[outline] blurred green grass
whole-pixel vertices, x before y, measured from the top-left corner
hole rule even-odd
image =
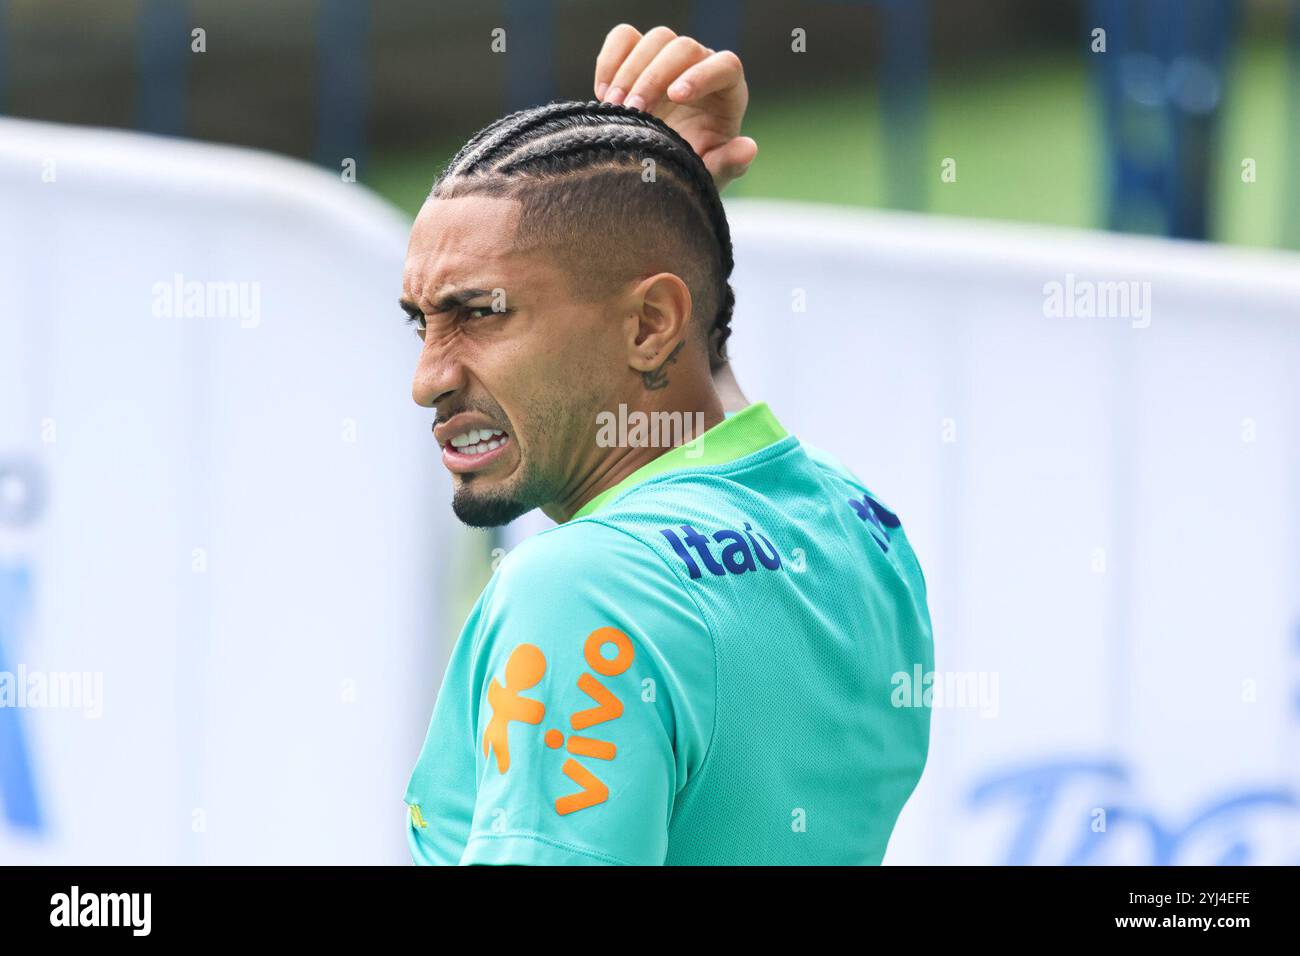
[[[928,182],[925,211],[941,214],[1096,228],[1104,223],[1105,169],[1101,119],[1093,80],[1083,56],[1056,53],[953,74],[938,73],[931,88],[922,181]],[[877,93],[870,87],[840,87],[785,98],[754,94],[745,131],[759,142],[760,154],[747,176],[730,187],[727,196],[767,197],[871,207],[888,207],[881,117]],[[1212,235],[1217,241],[1273,247],[1282,243],[1283,209],[1287,199],[1285,129],[1287,76],[1285,50],[1279,39],[1253,38],[1239,47],[1229,69],[1212,199]],[[364,181],[413,217],[435,176],[464,141],[456,139],[375,155]],[[1241,161],[1248,156],[1257,162],[1258,180],[1248,185],[1241,181]],[[939,164],[948,156],[956,160],[957,181],[942,183]]]

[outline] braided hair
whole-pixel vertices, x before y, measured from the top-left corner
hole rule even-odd
[[[714,181],[692,146],[658,117],[619,104],[573,101],[552,103],[506,115],[475,134],[441,172],[430,193],[436,199],[482,194],[520,200],[524,207],[516,242],[523,248],[544,246],[563,259],[567,256],[569,269],[593,296],[628,278],[628,267],[652,264],[680,275],[690,289],[698,313],[712,319],[701,324],[713,370],[724,364],[735,297],[729,281],[734,263],[729,227]],[[637,249],[628,251],[628,234],[638,237]],[[643,175],[652,161],[652,180]],[[665,188],[644,188],[648,180]]]

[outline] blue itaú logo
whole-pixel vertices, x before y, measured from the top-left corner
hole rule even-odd
[[[769,539],[753,529],[751,523],[747,521],[743,524],[745,535],[734,529],[723,529],[712,535],[712,542],[722,546],[720,563],[710,549],[711,539],[688,524],[680,525],[681,535],[672,528],[660,529],[662,534],[685,565],[692,580],[702,577],[700,567],[687,547],[694,548],[700,560],[710,573],[716,576],[757,571],[759,565],[772,571],[781,568],[780,554]],[[760,539],[766,547],[759,545]]]
[[[19,707],[0,704],[0,803],[6,822],[18,829],[36,833],[43,829],[43,822],[36,794],[32,766]],[[35,470],[23,462],[0,460],[0,534],[29,525],[35,521],[42,505],[42,487]],[[28,564],[2,562],[0,566],[0,675],[9,675],[8,655],[16,648],[20,625],[27,611],[32,591],[32,575]]]

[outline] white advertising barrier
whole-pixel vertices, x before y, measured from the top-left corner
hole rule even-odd
[[[242,150],[122,133],[0,119],[0,692],[12,695],[0,712],[0,863],[404,863],[404,787],[423,736],[436,686],[441,620],[434,597],[450,493],[429,432],[430,419],[409,400],[418,346],[396,308],[407,229],[399,215],[357,185],[293,161]]]
[[[728,203],[736,247],[734,365],[750,398],[764,398],[795,433],[839,455],[901,518],[926,572],[936,645],[933,718],[932,748],[923,781],[898,822],[887,863],[1300,863],[1300,256],[1152,239],[756,201]]]

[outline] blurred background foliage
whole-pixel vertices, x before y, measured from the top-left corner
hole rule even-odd
[[[864,0],[860,2],[501,0],[494,2],[372,0],[0,0],[0,110],[10,115],[63,122],[124,127],[262,148],[311,159],[336,170],[344,157],[357,159],[359,179],[414,215],[438,170],[473,132],[505,112],[554,98],[590,98],[594,57],[608,28],[623,20],[645,29],[659,22],[742,54],[752,92],[747,132],[759,142],[759,159],[727,196],[773,197],[1085,227],[1137,228],[1115,216],[1115,130],[1127,128],[1106,110],[1103,71],[1123,69],[1120,50],[1091,51],[1092,26],[1138,9],[1176,25],[1211,11],[1224,53],[1217,70],[1204,182],[1179,185],[1206,207],[1206,238],[1258,246],[1300,245],[1300,193],[1290,172],[1300,167],[1299,3],[1289,0],[1129,0],[1122,11],[1104,0]],[[957,159],[957,181],[940,181],[940,162]],[[1256,160],[1257,181],[1242,182],[1242,158]],[[807,53],[791,52],[794,29],[806,30]],[[492,51],[492,30],[505,29],[506,52]],[[1178,170],[1188,166],[1170,147],[1161,161]],[[205,30],[205,52],[190,50],[194,28]]]

